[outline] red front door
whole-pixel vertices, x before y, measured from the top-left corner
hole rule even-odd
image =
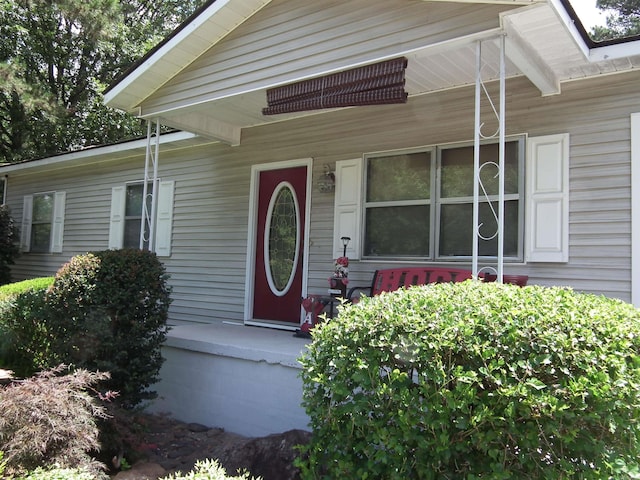
[[[264,170],[259,173],[255,261],[253,315],[253,319],[285,322],[299,324],[301,316],[301,303],[303,276],[304,252],[307,166],[300,166],[274,170]]]

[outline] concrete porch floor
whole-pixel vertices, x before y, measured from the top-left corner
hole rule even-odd
[[[301,406],[302,394],[302,383],[299,377],[301,366],[297,360],[311,340],[294,337],[292,331],[287,331],[225,323],[209,324],[187,324],[172,326],[162,350],[165,361],[160,373],[160,382],[151,388],[158,392],[158,397],[147,410],[153,413],[169,413],[173,418],[187,422],[195,422],[247,436],[262,436],[294,429],[309,430],[308,417]]]

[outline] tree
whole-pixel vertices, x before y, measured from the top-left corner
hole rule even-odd
[[[636,35],[640,35],[640,0],[597,0],[596,6],[602,10],[610,10],[615,12],[607,17],[607,27],[595,27],[592,31],[592,38],[597,41],[601,41],[630,36]]]
[[[103,144],[143,135],[145,131],[143,121],[104,106],[101,93],[106,86],[196,9],[203,0],[50,0],[0,0],[0,161],[12,162],[44,156],[97,144]]]
[[[10,213],[9,207],[5,205],[0,205],[0,286],[11,282],[11,271],[10,267],[19,253],[19,247],[18,242],[19,236],[19,232]]]

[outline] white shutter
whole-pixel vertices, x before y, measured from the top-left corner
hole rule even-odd
[[[569,134],[560,134],[529,138],[527,147],[526,174],[527,185],[526,260],[530,262],[568,262],[569,254]]]
[[[23,199],[23,210],[21,230],[21,235],[20,246],[22,252],[30,252],[31,227],[32,223],[33,199],[33,195],[26,195]]]
[[[155,251],[158,256],[171,256],[172,223],[173,213],[173,205],[175,181],[160,181],[158,187],[156,223]]]
[[[347,256],[351,259],[359,259],[360,255],[361,204],[362,168],[363,160],[359,158],[351,160],[337,161],[335,171],[336,182],[334,208],[334,233],[333,254],[335,258],[343,255],[343,245],[340,237],[351,237],[347,249]]]
[[[112,188],[109,235],[108,249],[118,249],[122,248],[124,239],[126,192],[126,186],[118,186]]]
[[[61,253],[63,248],[64,226],[66,194],[66,192],[55,192],[54,197],[54,203],[51,238],[51,252],[56,253]]]

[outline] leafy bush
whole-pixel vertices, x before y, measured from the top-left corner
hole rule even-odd
[[[73,468],[59,468],[45,469],[40,467],[18,479],[19,480],[95,480],[96,476],[91,472],[81,469]]]
[[[13,265],[15,259],[19,253],[19,233],[18,229],[10,215],[9,207],[5,205],[0,205],[0,286],[11,282],[11,274],[10,265]]]
[[[236,476],[228,476],[225,469],[221,466],[219,464],[217,460],[206,460],[196,462],[195,468],[192,471],[185,475],[179,474],[173,474],[160,480],[260,480],[260,477],[249,477],[249,473],[240,473]]]
[[[30,279],[0,286],[0,301],[6,300],[16,296],[26,291],[36,290],[40,291],[46,289],[53,284],[54,277],[40,277],[38,278]]]
[[[50,349],[50,344],[46,331],[46,314],[45,294],[47,289],[53,282],[53,277],[46,277],[33,279],[6,285],[0,287],[0,366],[10,368],[20,377],[29,377],[45,365],[58,365]]]
[[[304,478],[434,479],[581,478],[638,478],[640,399],[640,312],[622,301],[574,292],[564,288],[522,287],[468,281],[463,283],[426,286],[379,295],[343,309],[338,318],[319,326],[303,362],[304,404],[314,432],[301,465]]]
[[[155,392],[148,391],[148,387],[157,381],[162,360],[160,348],[166,337],[166,325],[170,300],[170,289],[167,284],[168,277],[162,264],[154,253],[132,249],[94,252],[74,257],[57,272],[53,286],[49,290],[46,297],[48,314],[46,330],[56,361],[61,360],[92,371],[109,371],[112,377],[105,387],[119,392],[119,404],[128,408],[138,405],[141,401],[155,397]]]
[[[95,418],[104,415],[104,410],[87,391],[96,383],[109,377],[107,373],[92,373],[85,370],[78,370],[68,375],[59,375],[65,367],[61,366],[55,369],[43,372],[32,378],[19,382],[15,382],[0,388],[0,451],[4,452],[7,473],[24,473],[46,465],[56,465],[61,468],[79,468],[93,474],[94,479],[102,476],[102,466],[93,460],[88,453],[99,448]]]

